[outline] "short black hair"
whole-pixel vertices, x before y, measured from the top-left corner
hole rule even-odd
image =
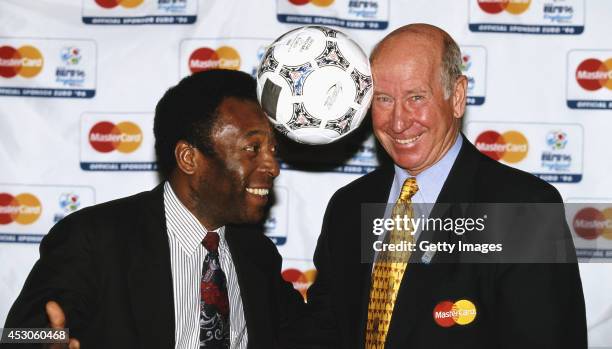
[[[183,140],[193,145],[205,154],[214,155],[213,146],[210,138],[212,129],[218,116],[217,109],[226,97],[234,97],[239,99],[257,102],[256,87],[256,82],[249,74],[239,71],[218,69],[195,73],[182,79],[177,85],[169,89],[160,100],[156,106],[154,122],[155,148],[159,171],[164,179],[168,178],[176,166],[174,150],[178,141]]]

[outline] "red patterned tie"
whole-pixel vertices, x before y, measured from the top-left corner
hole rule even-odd
[[[214,231],[209,231],[206,235],[202,243],[208,252],[204,261],[201,282],[200,325],[200,348],[229,348],[229,329],[230,325],[229,318],[229,306],[226,277],[221,268],[218,251],[219,241],[219,237],[218,233]]]

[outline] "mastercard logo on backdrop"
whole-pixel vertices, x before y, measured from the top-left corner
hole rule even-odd
[[[6,225],[13,222],[24,225],[31,224],[38,220],[42,212],[42,206],[40,200],[35,195],[28,193],[24,193],[14,196],[8,193],[0,193],[0,225]]]
[[[492,130],[484,131],[476,138],[475,145],[479,151],[495,160],[502,160],[509,163],[516,163],[522,161],[527,155],[529,146],[526,137],[521,133],[517,131],[508,131],[501,134]]]
[[[90,145],[97,151],[103,153],[108,153],[116,150],[117,151],[123,153],[129,153],[133,152],[139,148],[143,139],[143,134],[139,126],[133,122],[125,121],[117,124],[107,121],[102,121],[95,124],[90,131],[88,137]]]
[[[220,69],[239,70],[241,65],[241,58],[237,50],[229,46],[222,46],[214,50],[207,47],[198,48],[191,53],[188,63],[189,68],[192,73],[213,69]]]
[[[604,87],[612,91],[612,58],[602,61],[594,58],[590,58],[581,62],[576,69],[575,77],[578,84],[584,89],[590,91],[595,91]]]
[[[496,14],[500,13],[504,11],[514,15],[518,15],[524,13],[529,7],[531,3],[531,0],[478,0],[478,4],[481,9],[485,12],[489,14]]]
[[[310,3],[316,6],[321,7],[329,7],[336,0],[287,0],[292,4],[298,6],[302,6],[307,4]]]
[[[39,74],[43,67],[44,63],[44,59],[40,51],[36,47],[27,45],[16,48],[9,46],[0,46],[0,76],[6,78],[12,78],[18,75],[25,78],[32,78]]]
[[[307,270],[303,272],[297,269],[291,268],[283,271],[282,276],[285,281],[292,283],[294,288],[300,292],[305,300],[307,299],[307,291],[310,286],[314,281],[316,277],[316,270],[312,269]]]
[[[96,4],[97,4],[101,7],[109,9],[119,6],[126,8],[134,8],[139,6],[142,4],[144,0],[95,0]]]
[[[612,207],[609,207],[603,210],[599,210],[592,207],[585,207],[576,213],[573,220],[573,227],[576,234],[585,239],[589,240],[593,240],[601,236],[612,241]]]

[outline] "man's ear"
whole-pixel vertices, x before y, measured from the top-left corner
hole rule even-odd
[[[460,75],[455,82],[452,95],[451,95],[453,106],[453,117],[458,119],[463,117],[465,110],[466,106],[467,90],[467,79],[465,75]]]
[[[201,155],[198,149],[194,146],[183,140],[179,140],[176,145],[174,152],[175,158],[177,165],[177,169],[182,172],[188,175],[192,175],[196,172],[198,165],[198,159]]]

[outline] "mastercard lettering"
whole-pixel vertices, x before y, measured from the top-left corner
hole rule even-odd
[[[24,225],[31,224],[38,220],[42,212],[42,206],[38,198],[32,194],[28,193],[23,193],[13,197],[11,194],[5,193],[0,193],[0,225],[6,225],[13,222]]]
[[[573,228],[577,235],[586,240],[593,240],[601,236],[612,241],[612,207],[605,208],[603,211],[592,207],[585,207],[576,213],[573,220]]]
[[[207,47],[199,48],[192,52],[188,62],[189,68],[192,73],[213,69],[218,69],[239,70],[241,65],[241,59],[239,53],[234,48],[227,46],[223,46],[215,50]]]
[[[505,11],[509,13],[514,15],[518,15],[524,13],[529,7],[531,3],[531,0],[478,0],[478,4],[481,9],[485,12],[491,14],[497,14]]]
[[[578,84],[584,89],[588,91],[595,91],[604,87],[612,91],[612,58],[602,62],[598,59],[590,58],[581,62],[577,67],[575,77]]]
[[[440,327],[451,327],[455,325],[467,325],[471,323],[475,320],[477,313],[476,307],[471,301],[463,299],[455,302],[449,301],[443,301],[438,303],[433,310],[433,319]]]
[[[528,150],[528,142],[524,135],[517,131],[508,131],[502,134],[492,130],[488,130],[480,134],[476,139],[475,145],[479,151],[495,160],[502,160],[508,163],[516,163],[521,161],[527,156]]]
[[[38,49],[32,46],[26,45],[16,49],[10,46],[0,46],[0,76],[6,78],[12,78],[18,75],[25,78],[32,78],[39,74],[43,67],[44,61],[42,54]]]
[[[115,125],[114,123],[107,121],[103,121],[95,124],[91,129],[89,133],[89,143],[96,151],[104,153],[109,153],[115,150],[122,153],[129,153],[133,152],[139,148],[143,139],[143,135],[139,126],[131,122],[121,122]]]

